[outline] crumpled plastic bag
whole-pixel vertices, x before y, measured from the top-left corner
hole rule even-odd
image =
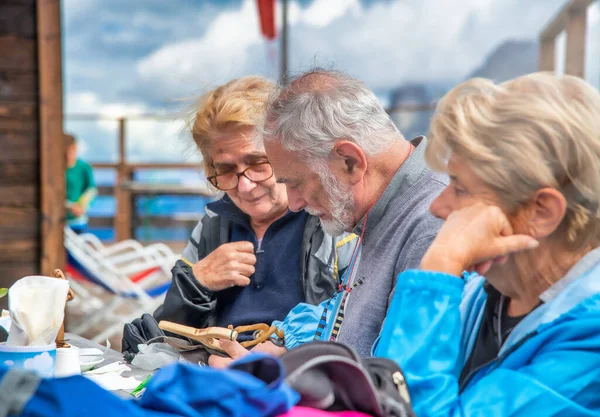
[[[164,366],[179,360],[180,356],[179,352],[171,346],[165,343],[153,343],[149,345],[143,344],[138,345],[139,352],[132,361],[131,364],[145,370],[152,371],[164,367]]]
[[[20,279],[10,287],[8,296],[11,325],[7,342],[7,346],[44,346],[54,342],[64,321],[64,312],[69,286],[68,281],[44,276],[29,276]]]

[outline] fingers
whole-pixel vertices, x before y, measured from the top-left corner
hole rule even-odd
[[[251,353],[243,347],[240,343],[236,341],[224,340],[219,340],[220,345],[223,350],[233,359],[238,359]]]
[[[209,356],[208,361],[209,366],[214,368],[221,369],[227,368],[233,361],[232,359],[218,356],[216,355],[213,355]]]
[[[247,277],[248,277],[252,276],[255,272],[255,268],[254,266],[241,263],[236,263],[234,267],[237,272],[241,275]]]
[[[252,252],[252,254],[241,252],[242,253],[238,252],[234,255],[237,261],[248,265],[255,265],[257,261],[256,257]]]
[[[491,257],[495,258],[502,257],[515,253],[527,250],[535,249],[539,246],[539,242],[531,236],[525,235],[511,235],[497,238],[491,248],[493,252]]]
[[[240,275],[235,276],[230,282],[230,286],[240,286],[242,287],[247,286],[250,284],[251,280],[247,277]]]
[[[226,246],[231,249],[235,250],[236,252],[254,254],[254,247],[253,243],[246,241],[242,241],[238,242],[234,242],[228,243],[221,246]]]

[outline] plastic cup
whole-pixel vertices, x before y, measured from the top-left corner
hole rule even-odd
[[[4,343],[0,343],[0,365],[11,367],[15,367],[34,371],[42,377],[54,377],[56,366],[56,343],[43,346],[8,346]]]

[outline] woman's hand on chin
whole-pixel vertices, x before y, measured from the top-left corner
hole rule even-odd
[[[478,203],[471,206],[452,212],[446,220],[434,241],[424,256],[421,263],[421,269],[446,273],[459,276],[466,270],[485,274],[494,263],[502,263],[506,262],[510,254],[535,248],[540,244],[531,236],[514,234],[507,217],[498,207]]]

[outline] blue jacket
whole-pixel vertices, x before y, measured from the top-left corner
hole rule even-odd
[[[475,274],[468,276],[465,281],[446,274],[416,270],[409,270],[399,275],[394,296],[380,335],[373,348],[373,355],[393,359],[403,368],[416,414],[420,417],[465,416],[503,417],[508,416],[600,416],[600,263],[597,249],[588,254],[560,281],[551,288],[549,298],[515,327],[494,361],[473,372],[460,388],[458,381],[461,370],[473,347],[484,311],[487,296],[483,288],[484,278]]]
[[[138,417],[244,417],[248,416],[265,417],[278,416],[288,411],[299,399],[299,395],[284,383],[284,365],[276,358],[260,354],[253,354],[240,359],[227,370],[220,370],[188,364],[173,364],[161,369],[151,378],[141,399],[136,401],[120,398],[102,388],[84,376],[43,379],[30,371],[6,367],[0,362],[0,415],[28,417],[94,417],[115,416]]]

